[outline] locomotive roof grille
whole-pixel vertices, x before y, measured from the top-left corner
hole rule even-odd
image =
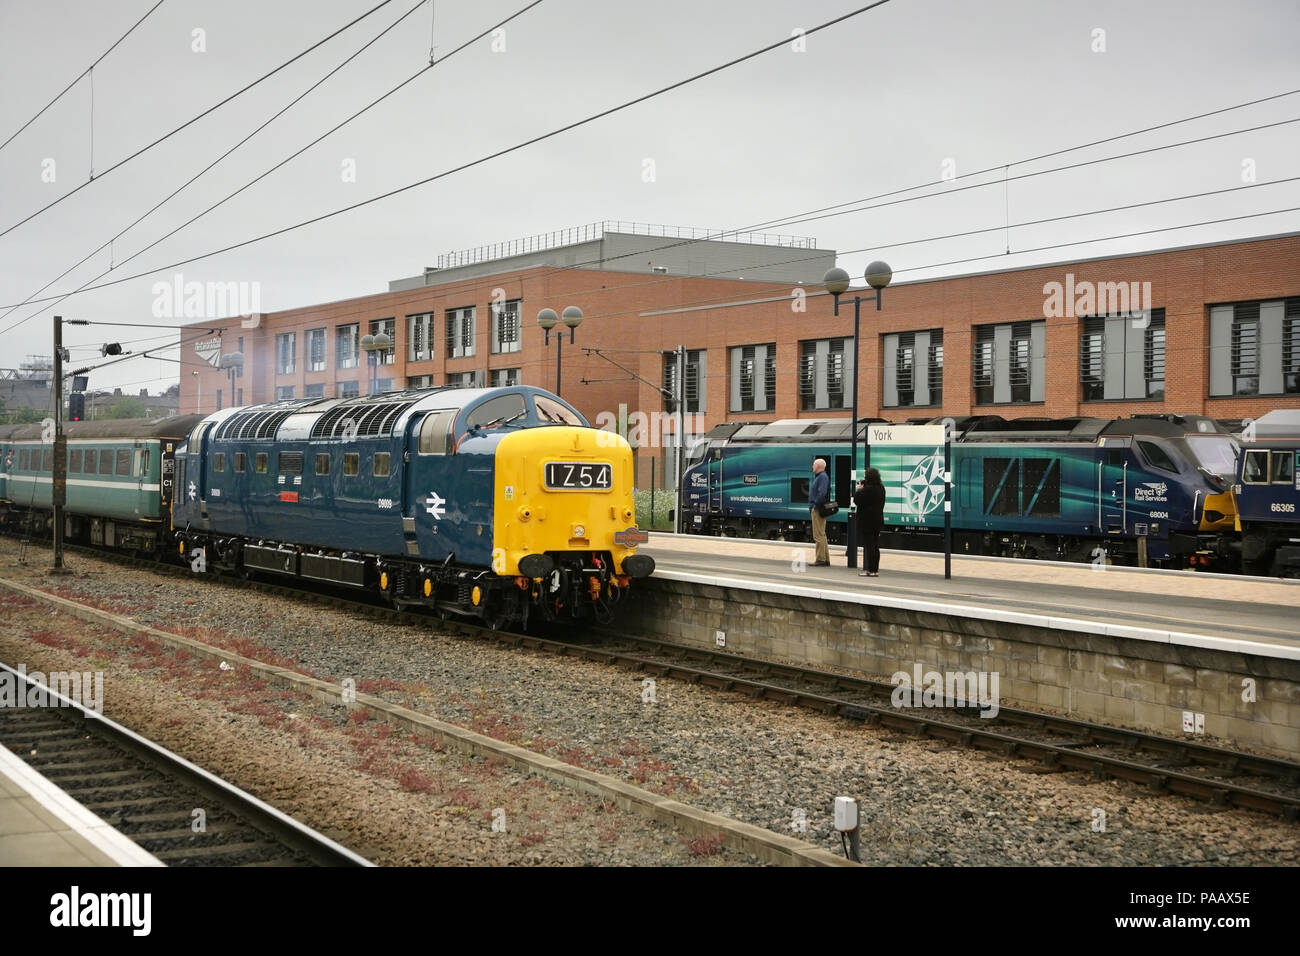
[[[355,437],[382,437],[391,435],[397,420],[403,413],[414,405],[415,401],[384,402],[371,404],[341,405],[334,407],[320,417],[313,425],[310,434],[311,438],[347,437],[348,433]]]

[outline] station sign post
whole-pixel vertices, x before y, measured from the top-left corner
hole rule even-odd
[[[911,425],[869,424],[867,428],[869,446],[908,446],[928,448],[938,450],[942,445],[942,469],[941,474],[943,485],[945,579],[951,579],[951,554],[952,550],[951,521],[951,437],[949,425]],[[922,476],[919,480],[929,482],[929,478]]]

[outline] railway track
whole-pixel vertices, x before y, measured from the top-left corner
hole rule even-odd
[[[1155,793],[1171,793],[1222,806],[1234,806],[1300,821],[1300,764],[1184,740],[1003,706],[991,720],[945,699],[941,707],[901,708],[892,705],[893,685],[885,682],[677,644],[657,637],[591,628],[587,640],[576,641],[496,630],[453,618],[439,620],[439,627],[451,633],[639,670],[651,676],[673,679],[807,708],[907,734],[1008,756],[1037,760],[1045,771],[1087,773],[1094,779],[1116,778],[1143,786]],[[389,620],[425,625],[435,616],[420,610],[396,610],[384,604],[286,584],[221,576],[222,583],[368,613]],[[187,570],[141,558],[130,558],[133,564],[192,577]],[[85,553],[104,558],[105,552],[84,548]]]
[[[369,866],[364,859],[232,785],[64,696],[50,693],[50,706],[0,708],[0,743],[73,797],[167,866],[190,867],[223,866]],[[27,677],[0,664],[15,679],[34,685]]]

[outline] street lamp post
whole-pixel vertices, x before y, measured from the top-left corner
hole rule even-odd
[[[851,382],[852,400],[850,478],[850,496],[855,491],[858,478],[857,461],[858,427],[858,380],[861,295],[854,294],[853,366]],[[877,260],[869,264],[865,273],[865,279],[874,292],[876,310],[880,311],[882,307],[882,290],[889,285],[892,278],[892,270],[885,262]],[[826,288],[834,296],[834,315],[839,316],[840,295],[849,290],[850,278],[845,269],[833,268],[825,274],[823,282]],[[847,546],[847,567],[857,568],[856,509],[851,503],[846,524]]]
[[[243,353],[235,352],[222,355],[219,360],[219,367],[227,371],[230,383],[230,407],[236,407],[236,379],[238,371],[243,367],[245,359]]]
[[[392,341],[385,331],[373,335],[369,333],[360,339],[360,347],[367,352],[369,364],[371,368],[369,394],[374,395],[376,390],[378,365],[381,358],[381,353],[386,352],[390,346]]]
[[[575,340],[576,328],[583,322],[583,312],[575,306],[568,306],[563,311],[562,316],[558,316],[554,309],[547,308],[540,310],[537,316],[537,324],[544,330],[544,346],[549,346],[549,339],[552,329],[562,320],[569,330],[571,345]],[[557,354],[556,395],[561,396],[562,374],[562,356],[563,330],[557,332]]]

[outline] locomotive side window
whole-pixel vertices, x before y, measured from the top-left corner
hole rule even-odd
[[[255,454],[255,469],[256,473],[263,474],[267,472],[268,468],[268,454],[264,452],[260,452]]]
[[[1178,468],[1169,456],[1164,449],[1152,442],[1138,440],[1137,445],[1143,457],[1151,466],[1177,474]]]
[[[1245,454],[1242,470],[1242,483],[1255,484],[1268,483],[1268,450],[1248,450]]]
[[[373,457],[373,475],[376,477],[387,477],[390,473],[390,453],[384,452],[376,452]]]
[[[83,457],[84,451],[79,449],[69,451],[69,458],[68,471],[71,473],[80,473],[82,470]]]
[[[343,460],[343,475],[346,477],[353,477],[359,475],[359,453],[344,453]]]
[[[246,470],[246,453],[242,452],[236,452],[234,455],[234,471],[237,473],[244,473]]]
[[[108,449],[100,449],[98,459],[99,466],[98,470],[100,474],[109,475],[113,474],[114,459],[113,452]]]
[[[1270,474],[1272,483],[1280,483],[1291,485],[1294,479],[1294,464],[1293,451],[1272,451]]]
[[[456,409],[435,411],[426,416],[421,424],[418,447],[418,454],[440,455],[449,454],[453,452],[453,440],[452,429],[456,415]]]
[[[330,473],[330,454],[315,454],[315,474],[318,476],[328,476]]]
[[[213,472],[221,473],[225,471],[226,457],[226,453],[215,453],[213,456]]]

